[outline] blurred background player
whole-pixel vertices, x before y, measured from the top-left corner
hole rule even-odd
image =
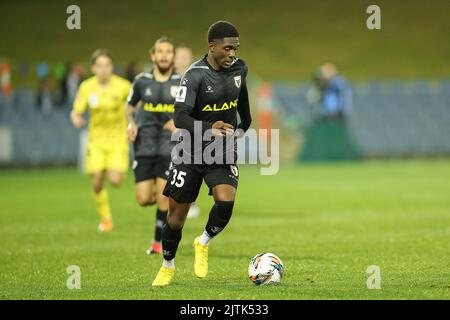
[[[177,46],[176,50],[175,61],[175,72],[180,75],[183,75],[192,63],[194,58],[192,49],[188,46],[184,44]],[[187,218],[194,218],[200,216],[200,208],[194,201],[190,207]]]
[[[177,74],[183,75],[192,63],[194,59],[192,49],[188,46],[184,44],[177,46],[176,50],[175,61],[175,70]]]
[[[101,218],[99,228],[100,232],[112,230],[113,226],[107,190],[104,187],[105,176],[113,186],[118,186],[123,180],[129,164],[129,151],[126,127],[126,118],[124,108],[126,99],[131,87],[130,82],[113,74],[114,67],[112,57],[109,51],[104,49],[97,49],[91,57],[91,69],[94,75],[81,83],[73,105],[73,109],[71,113],[71,121],[76,128],[80,128],[87,123],[83,116],[84,112],[89,112],[89,120],[88,143],[86,158],[86,170],[91,175],[94,199],[97,211]]]
[[[134,143],[135,159],[133,165],[136,184],[135,188],[137,201],[142,207],[150,206],[156,202],[157,206],[156,215],[156,223],[153,242],[147,251],[147,254],[162,253],[161,240],[161,232],[167,218],[168,206],[168,198],[161,194],[167,180],[171,160],[170,156],[173,144],[171,140],[171,131],[175,130],[172,118],[174,110],[174,101],[179,82],[181,77],[174,73],[174,64],[175,48],[173,43],[163,36],[156,41],[150,52],[150,58],[154,65],[150,73],[141,73],[135,79],[127,101],[128,135],[130,141]]]

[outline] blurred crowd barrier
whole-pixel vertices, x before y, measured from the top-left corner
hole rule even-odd
[[[35,93],[29,90],[16,90],[7,98],[0,94],[0,164],[5,165],[17,166],[36,165],[69,165],[76,164],[78,155],[79,143],[79,131],[73,128],[69,118],[70,108],[66,106],[53,109],[49,112],[45,112],[36,105]]]
[[[352,111],[344,117],[336,119],[321,118],[315,107],[311,105],[309,97],[313,85],[309,83],[285,84],[281,83],[263,84],[254,90],[256,98],[251,100],[258,105],[254,113],[255,127],[268,128],[280,128],[281,144],[280,149],[283,153],[283,144],[292,143],[298,149],[289,146],[284,149],[294,154],[289,161],[360,159],[360,158],[386,158],[424,156],[450,156],[450,81],[444,80],[437,82],[418,81],[412,82],[393,81],[387,82],[352,83]],[[70,106],[57,107],[47,112],[36,106],[35,92],[27,90],[12,91],[8,98],[0,93],[0,165],[8,166],[74,165],[78,162],[83,141],[83,135],[71,125],[69,118]]]

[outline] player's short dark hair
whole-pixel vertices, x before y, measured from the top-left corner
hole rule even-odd
[[[210,26],[208,30],[207,39],[208,37],[208,42],[212,42],[213,40],[217,40],[222,39],[228,37],[239,37],[239,33],[237,29],[232,23],[225,21],[217,21]]]
[[[108,57],[113,63],[113,58],[111,52],[107,49],[96,49],[91,56],[90,63],[91,61],[91,65],[94,65],[99,57],[101,56],[105,56]]]
[[[156,46],[162,43],[168,43],[172,45],[174,53],[175,51],[175,46],[174,42],[167,37],[166,36],[162,36],[156,40],[154,44],[150,50],[151,53],[154,53],[156,49]]]

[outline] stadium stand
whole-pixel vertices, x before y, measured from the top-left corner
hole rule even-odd
[[[421,80],[410,83],[400,81],[360,83],[354,84],[353,96],[354,106],[352,113],[347,118],[348,131],[350,135],[363,157],[400,157],[446,155],[450,154],[450,81],[446,80],[432,83]],[[294,116],[300,117],[303,131],[314,122],[314,114],[306,98],[306,93],[311,85],[307,83],[300,83],[288,86],[279,83],[274,85],[273,91],[276,107],[287,116]]]
[[[77,159],[79,143],[79,132],[73,128],[70,122],[68,109],[57,109],[47,113],[41,113],[34,104],[32,92],[26,91],[18,91],[13,94],[9,103],[0,94],[0,127],[11,132],[12,140],[12,157],[7,165],[54,165],[75,164]]]
[[[411,82],[396,81],[382,82],[374,81],[353,83],[353,110],[346,120],[346,129],[360,156],[364,158],[388,158],[418,156],[444,156],[450,154],[450,80],[430,82],[422,80]],[[69,118],[69,108],[59,108],[47,113],[41,112],[35,105],[33,92],[26,90],[18,90],[8,100],[0,94],[0,126],[3,132],[10,132],[12,137],[12,157],[6,165],[31,165],[76,164],[79,146],[79,132],[72,127]],[[311,83],[302,82],[292,85],[277,83],[272,84],[275,113],[286,119],[296,119],[300,132],[305,134],[315,121],[314,113],[308,102],[307,96]],[[337,132],[335,128],[328,128],[328,132]],[[315,144],[320,144],[315,137]]]

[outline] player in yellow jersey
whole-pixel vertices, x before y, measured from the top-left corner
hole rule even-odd
[[[127,137],[127,125],[125,109],[125,102],[131,87],[130,82],[112,73],[114,67],[112,57],[108,50],[100,49],[94,52],[91,58],[91,69],[94,76],[82,82],[78,91],[71,114],[71,121],[77,129],[87,124],[82,114],[89,112],[88,144],[86,158],[86,169],[92,179],[93,195],[97,211],[101,219],[99,231],[111,231],[113,226],[107,190],[103,187],[105,178],[114,186],[121,184],[129,165],[129,149]]]

